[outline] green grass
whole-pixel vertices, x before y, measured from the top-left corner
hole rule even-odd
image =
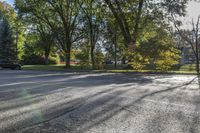
[[[58,64],[56,65],[25,65],[21,68],[24,70],[43,70],[47,71],[56,70],[54,71],[63,70],[67,70],[64,64]],[[90,70],[92,69],[88,67],[86,68],[87,67],[82,67],[78,65],[71,65],[70,71],[71,70]]]
[[[106,72],[117,73],[151,73],[166,74],[196,74],[196,71],[182,70],[172,70],[164,72],[163,71],[153,70],[105,70]]]
[[[187,65],[180,66],[179,71],[196,71],[196,65],[194,64],[185,64]]]
[[[149,73],[162,73],[161,71],[149,69],[141,70],[124,70],[122,66],[119,66],[116,70],[112,68],[109,66],[105,67],[105,69],[99,70],[93,70],[89,67],[82,67],[78,65],[72,65],[70,70],[68,70],[66,69],[64,64],[59,64],[57,65],[27,65],[23,66],[23,70],[30,70],[53,71],[82,71],[99,72],[104,72],[121,73],[128,73],[132,72]],[[196,74],[195,68],[195,64],[189,64],[185,65],[175,68],[172,70],[163,73],[170,73],[183,74],[181,73],[188,74]]]
[[[63,65],[25,65],[21,68],[24,70],[65,70],[65,66]]]

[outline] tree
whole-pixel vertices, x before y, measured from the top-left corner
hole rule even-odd
[[[24,27],[20,19],[19,19],[17,14],[13,8],[14,7],[11,7],[8,3],[4,2],[0,2],[0,9],[3,15],[7,20],[9,23],[10,28],[12,32],[12,35],[13,41],[17,47],[17,58],[20,62],[22,59],[23,54],[24,56],[24,51],[23,47],[25,39],[24,31]]]
[[[106,42],[104,42],[104,46],[107,52],[107,56],[109,59],[110,60],[114,60],[114,66],[115,70],[117,68],[117,64],[118,56],[119,52],[120,52],[118,44],[119,44],[119,39],[118,39],[120,34],[118,29],[118,25],[114,25],[115,21],[116,20],[110,19],[108,17],[108,20],[106,24],[106,29],[105,31],[107,32],[104,32],[104,37],[106,40]]]
[[[55,42],[53,33],[46,28],[45,27],[44,25],[38,25],[37,28],[37,30],[39,34],[39,39],[37,43],[39,48],[40,48],[44,51],[45,63],[47,66],[49,63],[49,57],[52,50],[53,45],[54,47]]]
[[[17,47],[14,42],[12,36],[12,31],[10,27],[9,23],[6,18],[5,18],[1,12],[0,13],[0,59],[1,59],[9,61],[16,61],[17,59]]]
[[[48,5],[49,3],[51,5],[51,9],[57,14],[54,15],[58,15],[60,18],[61,22],[61,26],[64,30],[64,41],[61,46],[63,47],[61,48],[65,51],[66,61],[66,67],[69,68],[70,68],[70,64],[71,52],[72,44],[79,38],[76,30],[78,25],[77,21],[79,13],[80,7],[78,3],[78,0],[70,1],[72,0],[51,0],[53,1],[48,1]]]
[[[117,0],[116,0],[113,2],[110,0],[105,0],[105,2],[108,6],[109,8],[112,12],[121,30],[122,34],[124,38],[125,43],[125,47],[129,47],[127,46],[129,45],[133,42],[134,44],[136,40],[133,40],[132,36],[131,38],[130,27],[128,23],[127,19],[125,15],[125,13],[122,8],[123,8],[122,5],[123,3],[124,5],[124,2],[120,2]]]
[[[104,0],[105,4],[106,3],[113,14],[121,30],[122,34],[124,38],[125,44],[126,47],[131,46],[131,50],[136,44],[140,34],[141,26],[142,23],[149,24],[144,22],[146,22],[147,21],[142,21],[143,18],[152,20],[158,24],[163,22],[166,18],[170,18],[170,13],[173,13],[181,16],[185,13],[186,3],[187,5],[187,0],[181,1],[183,2],[178,2],[173,0],[163,1],[159,1],[157,2],[148,0],[144,0],[128,1],[130,2],[119,0]]]
[[[83,19],[85,19],[86,20],[84,24],[87,37],[89,41],[90,45],[90,57],[93,69],[95,66],[95,50],[96,44],[99,38],[100,34],[100,28],[102,19],[101,12],[100,8],[99,3],[94,0],[82,0],[83,2],[82,9],[83,15]]]
[[[71,1],[73,0],[48,0],[50,1],[42,0],[16,0],[16,6],[20,14],[24,17],[34,16],[37,20],[39,20],[47,25],[49,30],[51,30],[55,35],[57,42],[59,48],[62,49],[63,53],[65,53],[66,64],[66,68],[70,68],[71,49],[73,43],[80,39],[78,29],[78,18],[80,7],[79,1],[77,0]]]
[[[200,28],[199,30],[200,26],[200,17],[199,15],[196,23],[194,23],[193,19],[192,22],[192,30],[181,30],[180,28],[181,24],[180,21],[175,20],[175,17],[172,15],[174,22],[175,27],[177,31],[177,32],[183,40],[186,40],[184,41],[190,45],[190,47],[191,47],[196,59],[196,69],[198,76],[200,73],[200,71],[199,66],[200,68],[199,62],[200,64],[199,60],[200,56],[199,58],[200,50],[199,52],[200,44],[200,39],[199,34]]]
[[[157,2],[150,0],[136,0],[132,1],[118,0],[96,0],[98,1],[90,0],[45,0],[16,0],[16,7],[18,14],[23,20],[27,20],[27,27],[30,29],[26,32],[36,32],[40,38],[39,41],[39,46],[45,51],[44,54],[47,60],[51,45],[56,45],[58,51],[65,55],[66,67],[70,68],[71,51],[74,49],[83,50],[84,54],[84,60],[88,59],[88,62],[92,63],[93,69],[98,55],[100,55],[97,46],[107,50],[108,46],[111,50],[109,51],[115,61],[115,67],[116,65],[118,55],[122,56],[123,62],[132,60],[127,53],[127,51],[134,53],[138,53],[137,48],[143,45],[148,45],[153,40],[154,36],[151,31],[155,27],[161,27],[168,32],[169,25],[169,21],[172,17],[169,14],[174,14],[178,16],[184,15],[185,11],[185,6],[188,0],[183,0],[181,3],[173,0],[162,0]],[[141,57],[145,55],[141,49],[140,50]],[[144,46],[150,51],[149,46]],[[52,42],[55,44],[47,43],[45,42]],[[105,41],[107,44],[103,45]],[[87,47],[90,50],[86,50]]]
[[[165,30],[165,27],[157,27],[156,25],[152,25],[152,26],[148,28],[148,31],[146,28],[146,34],[143,34],[143,37],[140,42],[140,45],[137,45],[133,53],[130,53],[130,55],[129,59],[132,62],[128,63],[132,65],[134,69],[142,69],[146,66],[147,66],[149,67],[147,68],[163,70],[162,71],[171,69],[174,65],[178,64],[179,60],[180,54],[179,50],[176,48],[175,43],[171,34],[169,31]]]
[[[90,63],[89,57],[90,55],[90,46],[86,41],[85,43],[82,43],[81,46],[80,44],[78,49],[81,50],[76,54],[76,58],[80,61],[80,66],[86,68],[90,68],[87,66],[91,66]]]
[[[179,53],[180,52],[176,49],[170,49],[172,50],[162,51],[159,56],[156,60],[155,62],[156,68],[157,69],[162,71],[166,71],[171,69],[173,66],[178,64],[180,58]]]

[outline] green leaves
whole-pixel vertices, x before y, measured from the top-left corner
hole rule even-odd
[[[0,21],[0,60],[15,61],[16,61],[17,57],[17,46],[14,44],[12,32],[10,25],[7,19],[2,15],[1,14]]]
[[[28,32],[38,34],[41,40],[46,40],[39,44],[43,48],[49,45],[44,45],[44,42],[55,42],[54,45],[58,49],[65,54],[66,65],[69,67],[70,63],[71,53],[70,51],[75,47],[79,50],[83,50],[83,54],[79,57],[86,62],[92,63],[94,67],[95,59],[100,55],[97,51],[96,46],[107,49],[110,48],[106,52],[119,60],[123,59],[126,60],[123,54],[129,47],[132,50],[127,59],[134,58],[131,62],[139,61],[137,62],[149,63],[152,58],[157,59],[157,56],[161,56],[161,51],[169,51],[173,48],[173,42],[169,32],[168,31],[171,14],[182,16],[185,12],[185,7],[188,1],[186,0],[179,2],[172,0],[161,0],[157,1],[153,0],[16,0],[16,9],[20,17],[29,28]],[[50,34],[54,39],[44,36]],[[138,65],[137,69],[143,67]]]

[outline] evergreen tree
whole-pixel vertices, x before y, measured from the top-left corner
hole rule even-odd
[[[0,60],[15,61],[17,58],[17,48],[14,43],[12,36],[12,31],[10,27],[9,23],[6,18],[1,14],[3,13],[0,13]]]

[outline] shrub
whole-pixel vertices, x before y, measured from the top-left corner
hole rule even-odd
[[[103,63],[105,58],[104,57],[103,53],[101,51],[97,51],[95,54],[95,68],[98,69],[103,69]]]
[[[37,55],[32,55],[30,56],[26,56],[23,61],[23,64],[26,65],[45,65],[45,58],[43,56]],[[57,59],[59,58],[53,57],[49,57],[49,64],[57,64],[59,60]]]
[[[59,62],[59,57],[51,57],[50,55],[49,59],[49,63],[50,65],[53,64],[58,64]]]
[[[131,65],[133,69],[137,70],[141,70],[145,67],[148,62],[148,59],[147,59],[141,55],[141,54],[137,52],[132,52],[134,53],[131,53],[130,57],[131,55],[131,62],[130,60],[129,65]]]
[[[92,65],[91,64],[89,60],[89,53],[85,51],[83,51],[79,52],[76,56],[76,57],[79,61],[80,59],[80,63],[79,63],[82,68],[88,68]]]
[[[178,64],[179,62],[180,57],[179,54],[178,54],[175,52],[169,51],[165,51],[167,52],[162,52],[159,57],[155,62],[156,68],[157,70],[166,71],[172,69],[172,67]]]

